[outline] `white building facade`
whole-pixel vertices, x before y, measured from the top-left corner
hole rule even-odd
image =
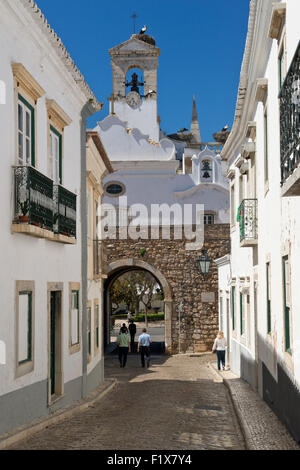
[[[0,53],[1,102],[0,106],[1,136],[1,154],[0,169],[2,181],[1,188],[1,255],[0,288],[3,306],[0,322],[0,342],[5,345],[6,356],[0,365],[0,435],[81,398],[104,378],[91,376],[93,370],[88,370],[86,306],[87,298],[86,191],[86,118],[101,108],[58,37],[51,29],[41,12],[33,1],[12,0],[0,2],[0,41],[2,45]]]
[[[268,0],[252,0],[250,4],[249,28],[242,68],[233,130],[223,149],[222,156],[228,163],[228,177],[230,181],[231,230],[231,258],[226,260],[218,260],[220,301],[225,312],[225,327],[229,340],[230,368],[255,387],[270,406],[287,426],[295,438],[300,440],[300,318],[297,313],[300,307],[299,282],[300,233],[299,218],[300,203],[299,196],[299,142],[300,70],[299,27],[300,5],[298,0],[288,0],[284,2]]]

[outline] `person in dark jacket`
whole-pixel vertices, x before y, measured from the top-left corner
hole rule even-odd
[[[134,347],[136,331],[136,326],[132,319],[129,324],[129,331],[131,339],[131,351],[134,352]]]

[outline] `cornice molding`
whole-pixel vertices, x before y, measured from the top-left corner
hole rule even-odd
[[[246,159],[246,160],[250,158],[255,154],[256,150],[256,146],[255,142],[246,142],[242,147],[241,153],[244,159]]]
[[[226,176],[228,179],[233,180],[235,177],[235,169],[233,168],[231,168],[228,172]]]
[[[247,123],[246,134],[246,138],[249,138],[254,142],[256,138],[256,128],[257,126],[256,121],[250,121]]]
[[[103,103],[99,103],[95,96],[89,87],[83,76],[71,57],[61,40],[50,26],[42,12],[34,0],[16,0],[8,2],[13,9],[19,16],[24,15],[24,10],[29,13],[33,23],[38,27],[42,35],[50,44],[51,49],[55,54],[60,64],[63,64],[66,69],[76,88],[81,91],[87,102],[90,102],[93,108],[94,112],[101,110],[103,106]],[[20,6],[21,3],[22,9]]]
[[[269,20],[272,8],[272,0],[251,0],[247,38],[240,78],[238,97],[234,121],[231,134],[225,144],[221,153],[223,160],[228,161],[229,165],[240,152],[240,148],[245,138],[247,124],[253,117],[257,104],[255,100],[256,82],[257,77],[263,76],[270,49],[272,44],[271,39],[268,39],[268,32]]]
[[[50,119],[56,121],[62,129],[70,124],[71,124],[72,120],[63,110],[57,103],[55,100],[52,100],[46,99],[46,103],[47,111],[49,118]]]
[[[272,14],[270,23],[268,36],[272,39],[274,39],[278,40],[286,14],[286,3],[274,3],[272,9]]]
[[[255,97],[255,101],[258,102],[264,102],[266,99],[268,91],[268,79],[266,78],[258,78],[256,81]]]
[[[230,264],[230,260],[231,260],[230,254],[227,254],[222,257],[215,260],[214,261],[218,267],[219,268],[223,266],[228,265]]]
[[[36,102],[40,98],[46,93],[45,91],[21,63],[12,63],[12,69],[14,77],[16,81],[17,87],[23,88],[28,95]]]

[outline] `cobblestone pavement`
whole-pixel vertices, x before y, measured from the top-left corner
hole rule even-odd
[[[244,381],[228,370],[223,372],[218,373],[222,378],[230,390],[232,398],[244,430],[248,448],[252,450],[300,450],[299,446],[284,426],[270,408],[250,386]],[[217,372],[217,368],[216,363],[212,363],[213,367]]]
[[[215,375],[208,364],[212,356],[195,357],[181,356],[168,357],[164,356],[153,357],[150,369],[141,369],[137,355],[130,356],[127,367],[123,370],[119,366],[116,355],[111,355],[106,361],[106,377],[117,377],[118,383],[114,389],[92,407],[59,424],[51,426],[42,432],[12,447],[16,449],[60,449],[153,450],[179,450],[232,449],[243,450],[245,446],[227,389],[223,383],[215,380]]]

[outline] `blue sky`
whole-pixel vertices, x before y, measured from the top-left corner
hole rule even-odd
[[[190,128],[193,94],[196,98],[202,141],[211,141],[213,132],[221,129],[227,122],[231,127],[233,120],[241,65],[246,37],[250,0],[157,0],[133,2],[122,0],[113,0],[109,2],[101,0],[37,0],[38,5],[55,31],[60,37],[98,99],[105,103],[104,109],[88,121],[91,127],[108,114],[108,105],[107,98],[111,92],[111,70],[108,49],[127,40],[133,32],[132,13],[136,12],[138,31],[145,23],[148,28],[148,34],[152,35],[161,51],[158,73],[158,113],[161,118],[161,128],[168,133],[173,133],[184,127]]]

